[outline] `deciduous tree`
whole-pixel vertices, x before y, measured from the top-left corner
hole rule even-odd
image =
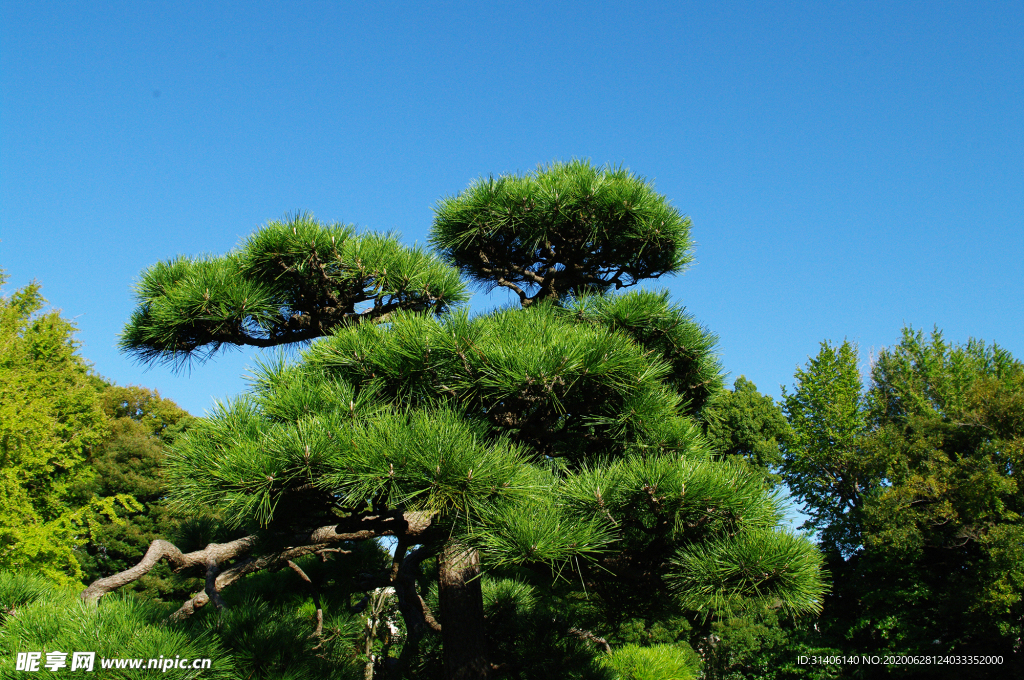
[[[837,578],[835,591],[826,604],[825,622],[838,641],[864,652],[929,655],[991,655],[1003,658],[998,672],[1010,676],[1022,668],[1021,638],[1024,634],[1024,530],[1021,486],[1024,463],[1024,366],[1003,349],[973,339],[962,345],[949,344],[936,329],[931,336],[906,328],[898,345],[882,350],[875,359],[867,391],[859,391],[853,347],[845,343],[838,349],[828,345],[797,376],[797,386],[786,402],[798,443],[787,452],[787,475],[827,546],[836,546],[830,565]],[[958,669],[951,675],[984,677],[993,668]],[[937,677],[942,669],[931,668],[922,676]],[[921,669],[903,668],[910,676]]]
[[[114,505],[129,499],[112,497],[100,502],[82,491],[93,475],[85,464],[91,449],[107,436],[107,423],[87,365],[77,352],[73,325],[56,311],[42,312],[45,302],[35,282],[7,296],[0,298],[0,567],[23,570],[39,570],[56,581],[74,581],[82,576],[75,549],[82,541],[83,526],[89,516],[114,514]]]
[[[761,394],[752,382],[741,375],[735,382],[732,390],[726,390],[721,393],[705,418],[707,435],[713,448],[724,455],[741,459],[765,477],[766,483],[773,487],[781,483],[782,451],[792,436],[792,431],[779,404],[769,396]]]
[[[157,392],[138,386],[119,386],[103,382],[99,386],[99,399],[108,422],[109,434],[91,449],[88,464],[94,474],[82,490],[97,498],[132,496],[139,506],[131,512],[122,511],[116,519],[100,516],[88,521],[88,540],[75,552],[87,582],[122,571],[136,563],[139,556],[154,539],[183,534],[181,522],[166,506],[168,490],[163,468],[168,446],[186,429],[193,418],[170,400],[162,398]],[[182,588],[194,588],[194,584],[181,583],[173,577],[167,565],[162,565],[132,586],[158,599],[183,597]]]

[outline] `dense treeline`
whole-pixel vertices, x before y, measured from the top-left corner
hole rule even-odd
[[[915,655],[925,657],[1001,657],[1000,667],[906,668],[901,674],[918,677],[1009,677],[1023,672],[1021,643],[1024,632],[1024,492],[1024,365],[1003,349],[974,339],[961,346],[947,343],[937,329],[930,336],[905,328],[900,342],[875,356],[866,387],[857,372],[857,349],[848,342],[822,345],[819,354],[797,373],[793,392],[784,396],[784,407],[794,433],[785,447],[784,474],[789,487],[805,507],[833,576],[833,587],[819,625],[838,648],[868,655]]]
[[[619,290],[680,270],[690,261],[689,224],[649,184],[625,171],[570,162],[524,176],[482,180],[438,204],[430,252],[306,216],[269,224],[222,258],[173,259],[145,271],[121,346],[143,360],[176,364],[212,356],[225,344],[270,346],[315,340],[295,361],[273,360],[258,368],[250,391],[199,420],[146,388],[115,386],[92,374],[73,341],[74,326],[45,307],[35,283],[0,300],[0,484],[0,675],[13,678],[16,652],[67,649],[122,657],[209,656],[212,670],[183,677],[264,678],[711,678],[942,677],[946,667],[802,662],[853,655],[969,655],[1001,658],[999,666],[956,667],[948,676],[1007,677],[1022,670],[1024,566],[1021,477],[1024,460],[1024,367],[1003,349],[972,340],[962,346],[906,328],[899,344],[878,353],[864,382],[855,346],[824,343],[777,403],[741,376],[726,390],[711,335],[664,294]],[[465,280],[513,291],[521,305],[471,317],[463,309]],[[814,542],[783,529],[786,489],[807,515]]]
[[[97,499],[87,490],[95,477],[87,463],[91,450],[107,438],[109,425],[101,407],[100,390],[90,375],[86,363],[76,353],[72,335],[74,328],[56,312],[40,313],[45,303],[34,283],[0,300],[0,455],[3,461],[0,500],[0,566],[9,569],[37,569],[57,581],[70,582],[83,576],[75,552],[80,543],[81,528],[97,516],[113,513],[115,504],[131,502],[124,498]]]

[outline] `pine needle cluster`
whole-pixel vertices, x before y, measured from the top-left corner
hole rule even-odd
[[[468,298],[457,273],[421,248],[404,246],[393,234],[358,234],[352,225],[321,224],[308,214],[301,214],[288,221],[272,221],[249,237],[235,250],[223,256],[180,257],[153,265],[143,272],[135,287],[138,306],[120,338],[120,348],[145,363],[162,362],[180,366],[194,360],[205,361],[227,344],[266,347],[313,340],[338,325],[365,318],[380,319],[401,308],[439,313]]]
[[[635,285],[642,280],[679,272],[691,261],[689,233],[691,223],[646,181],[623,168],[595,167],[587,161],[576,160],[566,163],[553,163],[523,176],[505,175],[478,180],[459,195],[438,202],[431,242],[444,259],[487,290],[500,285],[516,292],[525,306],[539,299],[555,299],[589,290],[600,292]]]
[[[319,224],[307,216],[270,223],[225,257],[179,258],[148,269],[137,287],[139,307],[122,336],[122,347],[144,361],[176,361],[208,356],[225,344],[271,346],[319,339],[290,361],[281,356],[256,368],[249,392],[221,405],[177,442],[167,470],[178,509],[207,504],[251,536],[185,556],[155,544],[153,554],[207,567],[207,590],[182,610],[219,598],[217,589],[260,567],[281,568],[295,555],[346,553],[337,543],[392,536],[398,539],[392,567],[366,587],[394,587],[408,634],[401,658],[407,668],[426,632],[438,625],[431,612],[436,592],[449,677],[486,677],[481,572],[525,574],[531,585],[509,590],[512,600],[535,588],[568,590],[567,601],[592,598],[606,623],[633,607],[709,613],[740,596],[794,613],[818,611],[824,589],[818,553],[810,542],[780,530],[781,503],[747,467],[718,459],[704,434],[703,420],[723,391],[723,372],[715,354],[716,339],[663,293],[617,290],[682,270],[690,260],[689,223],[649,183],[627,171],[575,161],[553,164],[530,175],[489,178],[438,204],[431,239],[439,257],[401,245],[393,235],[357,234],[349,227]],[[466,298],[460,274],[486,287],[505,286],[518,294],[520,306],[473,316],[457,305]],[[662,658],[667,669],[682,658],[672,649],[618,652],[626,677],[637,659]],[[557,624],[579,650],[608,640],[569,622]],[[420,567],[428,559],[437,565],[437,591],[425,589]],[[91,585],[98,598],[111,584]]]

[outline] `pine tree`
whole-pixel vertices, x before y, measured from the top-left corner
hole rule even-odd
[[[679,270],[690,260],[689,222],[645,181],[626,171],[576,162],[550,165],[526,176],[483,179],[438,204],[431,240],[441,258],[401,246],[395,239],[319,224],[307,216],[269,224],[224,258],[178,259],[149,269],[138,286],[140,306],[123,335],[122,347],[144,360],[180,363],[208,357],[225,343],[265,346],[319,338],[296,361],[270,360],[258,368],[251,389],[194,426],[177,446],[168,471],[179,504],[208,503],[250,534],[185,555],[166,542],[155,542],[138,568],[95,582],[82,596],[93,599],[140,576],[160,559],[207,571],[207,586],[178,611],[183,616],[210,601],[222,606],[221,591],[248,573],[287,565],[298,572],[300,556],[335,554],[349,542],[391,536],[397,539],[392,566],[365,584],[395,588],[407,635],[397,667],[409,669],[426,634],[440,628],[446,678],[476,678],[528,672],[519,661],[489,657],[487,629],[500,619],[495,612],[485,621],[481,572],[524,575],[547,590],[593,594],[593,622],[653,607],[711,612],[736,596],[761,600],[794,613],[817,610],[824,589],[817,552],[808,542],[780,531],[781,501],[743,466],[715,459],[699,421],[722,388],[721,370],[713,356],[714,339],[662,293],[612,291]],[[520,307],[472,317],[458,305],[467,297],[459,272],[485,287],[504,286],[518,295]],[[608,648],[606,639],[562,616],[553,630],[578,650]],[[437,617],[420,567],[437,561]],[[551,658],[545,671],[561,670]]]

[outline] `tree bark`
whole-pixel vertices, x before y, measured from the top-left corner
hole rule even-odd
[[[146,574],[162,560],[167,560],[175,572],[196,567],[205,567],[207,576],[206,588],[195,595],[171,616],[172,620],[188,617],[214,597],[218,599],[221,591],[246,575],[267,569],[274,569],[287,565],[289,561],[308,554],[335,551],[331,546],[342,541],[361,540],[383,536],[395,536],[413,539],[423,536],[432,526],[432,515],[427,512],[394,512],[344,518],[338,523],[294,536],[294,545],[281,551],[255,556],[249,555],[257,544],[257,537],[253,535],[222,544],[210,544],[205,549],[184,554],[173,544],[159,539],[154,541],[138,565],[122,572],[96,580],[79,595],[84,602],[97,602],[106,594],[137,580]],[[224,569],[220,568],[231,560],[237,560],[233,565]]]
[[[478,551],[450,540],[439,554],[439,597],[445,680],[487,680],[489,668],[486,656],[483,605]]]

